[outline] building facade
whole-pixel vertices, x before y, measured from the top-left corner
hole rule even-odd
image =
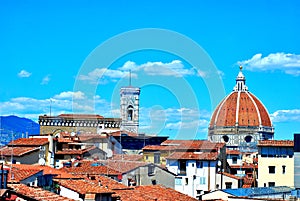
[[[58,130],[66,132],[79,134],[82,133],[91,133],[95,134],[96,133],[100,134],[104,132],[108,133],[120,130],[121,120],[120,118],[104,118],[103,116],[91,114],[61,114],[57,116],[49,116],[45,115],[43,116],[39,116],[40,134],[43,135],[53,134],[54,132]]]
[[[184,153],[180,152],[176,152],[167,157],[167,166],[166,164],[167,169],[177,175],[175,178],[175,190],[188,195],[195,198],[200,196],[206,192],[211,190],[215,190],[217,187],[216,180],[218,160],[217,161],[218,155],[217,153],[198,153],[188,152]]]
[[[294,185],[296,189],[300,189],[300,134],[298,133],[299,134],[294,134]],[[299,196],[297,197],[300,197],[300,193]]]
[[[258,151],[259,149],[258,156],[258,187],[267,187],[282,186],[286,186],[293,187],[294,185],[294,142],[289,140],[263,140],[258,142]]]
[[[120,90],[120,110],[122,122],[121,126],[121,130],[125,130],[131,132],[138,133],[139,121],[139,102],[140,88],[136,87],[129,86],[127,87],[122,87]]]

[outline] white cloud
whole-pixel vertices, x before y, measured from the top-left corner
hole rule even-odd
[[[30,77],[32,73],[29,72],[25,70],[21,70],[18,74],[18,78],[19,77],[23,78]]]
[[[53,98],[56,99],[72,99],[72,98],[76,100],[81,100],[86,98],[86,97],[84,93],[80,91],[75,92],[71,91],[66,91],[68,92],[62,92],[59,94],[54,96]]]
[[[187,69],[180,60],[174,60],[168,63],[164,63],[159,61],[157,62],[149,62],[139,65],[138,66],[135,62],[129,61],[128,61],[120,68],[118,69],[122,70],[143,71],[145,74],[153,76],[167,76],[182,77],[188,75],[196,75],[196,71],[192,68]]]
[[[46,75],[42,80],[41,84],[44,85],[48,84],[50,80],[50,75]]]
[[[104,84],[109,81],[114,81],[115,83],[116,79],[124,78],[122,77],[128,76],[129,72],[127,72],[119,70],[115,70],[104,68],[97,68],[95,69],[87,74],[88,75],[79,75],[78,79],[88,81],[89,83],[96,84],[100,83]],[[136,75],[131,75],[134,76]]]
[[[266,71],[270,71],[279,70],[284,72],[287,74],[291,74],[296,76],[300,76],[300,55],[288,53],[272,53],[267,56],[263,57],[261,53],[257,53],[259,54],[256,54],[250,59],[242,61],[239,61],[238,64],[241,65],[250,70]]]
[[[294,121],[300,122],[300,109],[294,109],[290,110],[280,110],[276,111],[272,114],[270,114],[270,116],[272,120],[272,122],[290,122]]]
[[[116,70],[105,68],[97,68],[90,72],[85,75],[79,75],[77,79],[87,81],[92,84],[106,84],[109,82],[116,82],[120,79],[129,76],[129,69],[131,72],[131,78],[137,78],[139,72],[145,75],[154,76],[171,76],[175,77],[192,76],[199,76],[203,77],[207,76],[207,73],[203,71],[198,71],[194,68],[186,68],[180,60],[174,60],[168,63],[164,63],[159,61],[157,62],[149,62],[139,65],[132,61],[128,61],[122,66]]]
[[[123,66],[118,69],[124,71],[129,71],[129,70],[133,71],[138,69],[139,67],[136,63],[131,61],[127,61]]]
[[[173,60],[173,61],[169,63],[155,62],[148,62],[144,64],[143,64],[139,67],[145,71],[148,75],[154,75],[169,76],[182,77],[188,75],[194,75],[195,73],[196,72],[192,69],[185,69],[184,66],[181,61],[177,60]]]
[[[95,96],[90,99],[86,97],[84,93],[80,92],[62,92],[50,98],[44,99],[38,99],[27,97],[19,97],[13,98],[8,101],[4,102],[0,102],[0,107],[1,115],[15,115],[32,119],[32,120],[37,121],[39,115],[43,115],[45,114],[49,115],[51,106],[52,115],[58,115],[64,113],[74,113],[75,110],[77,114],[78,113],[98,113],[101,115],[106,116],[110,114],[110,110],[109,103],[105,100],[101,99],[100,96]],[[72,99],[73,95],[78,101]],[[84,104],[81,103],[84,102]]]

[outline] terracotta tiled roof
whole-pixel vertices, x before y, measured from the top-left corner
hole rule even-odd
[[[95,146],[91,146],[91,147],[83,149],[69,149],[57,151],[55,154],[60,155],[81,155],[95,149],[97,149],[97,147]]]
[[[82,161],[74,162],[72,165],[72,167],[65,167],[61,169],[73,175],[108,175],[117,175],[121,174],[120,172],[106,166],[99,162],[93,161],[84,160]],[[77,163],[80,165],[76,167],[75,168],[74,164]]]
[[[132,170],[142,166],[148,165],[150,163],[135,161],[117,160],[100,160],[101,163],[105,164],[109,167],[119,172],[124,173],[125,173]]]
[[[56,140],[60,143],[70,143],[75,142],[71,139],[65,138],[59,138]]]
[[[12,141],[7,145],[20,146],[41,146],[49,143],[48,138],[19,138],[19,139]]]
[[[106,187],[106,185],[109,189],[114,190],[120,190],[129,189],[133,189],[133,188],[126,186],[121,183],[106,176],[98,176],[96,180],[99,182],[100,180],[101,185]]]
[[[78,136],[81,142],[82,141],[89,141],[95,139],[93,140],[104,139],[108,138],[107,135],[93,134],[87,134],[83,133],[85,134],[79,134]]]
[[[96,194],[96,193],[101,194],[113,194],[114,192],[103,186],[100,186],[98,182],[94,182],[90,180],[63,180],[55,179],[54,181],[58,183],[60,185],[71,190],[79,193],[80,194],[85,194],[89,193]]]
[[[141,191],[129,189],[125,189],[127,190],[115,190],[115,192],[116,194],[111,195],[115,198],[120,198],[120,200],[125,201],[155,201],[155,199],[150,195],[148,195]]]
[[[294,141],[290,140],[259,140],[258,143],[257,147],[258,146],[269,146],[284,147],[293,147],[294,145]]]
[[[65,170],[57,169],[47,166],[36,165],[18,164],[13,164],[13,166],[15,169],[22,170],[43,170],[43,171],[44,176],[46,174],[58,175],[54,177],[57,178],[62,179],[77,178],[81,178],[83,177],[76,176],[64,171]]]
[[[167,140],[160,144],[163,145],[176,145],[179,147],[176,149],[185,150],[191,149],[196,150],[217,150],[225,146],[225,143],[217,143],[206,140]]]
[[[241,167],[241,165],[231,165],[230,168],[237,169],[241,169],[239,168],[246,169],[253,169],[253,168],[257,169],[258,167],[258,165],[256,164],[247,163],[243,163]]]
[[[135,154],[114,154],[112,158],[114,160],[119,160],[134,161],[142,161],[143,159],[143,155]]]
[[[9,171],[8,178],[8,182],[13,183],[18,183],[23,180],[40,172],[42,172],[42,170],[35,169],[37,170],[31,169],[21,169],[21,170],[14,167],[12,167],[12,175]],[[13,175],[13,179],[12,177]]]
[[[238,116],[238,126],[253,126],[257,127],[261,125],[271,127],[272,125],[269,115],[262,102],[251,93],[247,91],[242,91],[240,92],[234,91],[224,98],[217,107],[214,112],[211,119],[209,127],[219,126],[217,127],[230,126],[236,126],[236,116]],[[236,107],[239,106],[239,108]]]
[[[178,149],[179,146],[175,146],[171,145],[170,146],[166,145],[148,145],[144,147],[143,150],[144,151],[159,151],[157,150],[162,151],[173,151],[171,150],[176,151],[174,150]]]
[[[116,194],[112,196],[115,197],[119,197],[123,201],[167,201],[171,200],[178,201],[194,201],[198,200],[187,195],[181,193],[173,189],[158,185],[154,185],[152,186],[138,186],[133,189],[135,190],[115,190]]]
[[[187,195],[181,193],[171,188],[164,187],[159,185],[154,185],[152,186],[139,186],[135,187],[135,190],[137,190],[145,194],[150,196],[153,199],[159,201],[173,200],[180,201],[194,201],[198,200]]]
[[[218,153],[214,152],[204,152],[200,153],[188,152],[175,152],[173,153],[167,157],[165,158],[168,159],[176,159],[195,160],[217,160],[218,156]]]
[[[12,188],[15,191],[19,194],[24,195],[28,197],[32,198],[36,200],[47,201],[73,201],[73,199],[70,199],[59,195],[52,192],[35,187],[29,187],[23,184],[8,184],[8,187]]]
[[[20,157],[26,154],[28,154],[34,151],[38,151],[39,149],[39,147],[6,147],[8,146],[1,148],[0,151],[1,155],[5,156],[7,157],[12,155],[16,157]]]
[[[238,150],[234,150],[226,149],[226,154],[231,155],[238,155],[242,153]]]

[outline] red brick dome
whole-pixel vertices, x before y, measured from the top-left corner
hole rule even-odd
[[[209,136],[219,135],[246,134],[246,133],[250,134],[259,133],[264,134],[262,138],[272,138],[274,131],[270,117],[267,110],[260,100],[256,96],[249,92],[247,87],[245,84],[245,77],[242,72],[242,67],[240,67],[240,71],[236,79],[236,84],[232,92],[223,99],[214,111],[210,121],[209,128]]]
[[[247,91],[240,92],[234,91],[222,100],[215,110],[212,116],[210,123],[210,127],[213,126],[264,126],[271,127],[272,125],[269,115],[266,109],[260,100],[251,93]]]

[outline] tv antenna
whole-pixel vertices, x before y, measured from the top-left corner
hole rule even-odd
[[[131,86],[131,70],[129,70],[129,86]]]

